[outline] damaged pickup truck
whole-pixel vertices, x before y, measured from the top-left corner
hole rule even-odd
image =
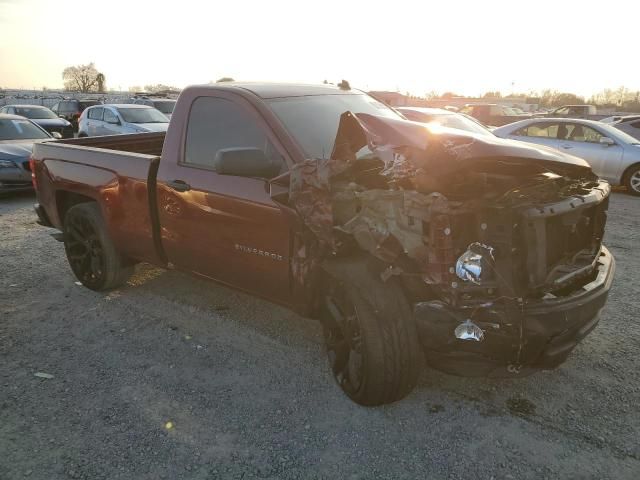
[[[543,147],[415,123],[361,92],[329,86],[227,84],[186,88],[178,100],[168,132],[52,141],[35,145],[31,166],[39,203],[35,206],[41,224],[61,229],[71,270],[84,285],[95,290],[115,289],[127,280],[135,263],[146,262],[194,273],[284,305],[322,322],[331,370],[339,386],[353,401],[368,406],[398,401],[414,388],[425,357],[430,366],[462,376],[522,376],[538,369],[556,368],[597,323],[613,279],[614,259],[602,244],[610,186],[596,178],[583,160]]]

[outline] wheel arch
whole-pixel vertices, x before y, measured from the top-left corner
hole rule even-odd
[[[636,168],[640,167],[640,161],[634,163],[630,165],[626,168],[621,176],[620,183],[621,185],[625,185],[627,180],[628,175]]]
[[[69,209],[74,206],[82,203],[97,202],[97,199],[76,192],[64,190],[59,190],[55,192],[56,204],[56,210],[61,224],[64,224],[64,218]]]

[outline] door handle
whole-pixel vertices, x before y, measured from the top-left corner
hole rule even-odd
[[[179,192],[185,192],[191,190],[191,186],[187,183],[182,180],[177,179],[179,180],[175,180],[167,182],[167,185],[174,190],[178,191]]]

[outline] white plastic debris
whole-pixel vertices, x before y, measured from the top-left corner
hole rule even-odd
[[[36,377],[46,379],[53,379],[54,377],[54,375],[42,372],[37,372],[33,374]]]

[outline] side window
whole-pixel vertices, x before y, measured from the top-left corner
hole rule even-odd
[[[63,113],[70,113],[74,111],[75,109],[73,108],[74,106],[72,102],[64,101],[66,102],[60,102],[59,107],[59,111]]]
[[[534,137],[549,138],[557,138],[558,124],[541,123],[543,124],[536,124],[530,125],[519,130],[515,132],[515,135],[522,136]]]
[[[59,103],[55,103],[51,108],[52,111],[57,114],[59,110]]]
[[[568,133],[565,140],[580,142],[593,143],[599,143],[603,135],[598,132],[592,128],[579,124],[568,124],[567,129]]]
[[[103,109],[104,111],[104,121],[109,123],[113,123],[114,124],[118,122],[118,118],[116,114],[109,109]]]
[[[103,118],[103,111],[104,109],[100,107],[96,107],[98,108],[90,108],[88,112],[88,118],[91,119],[98,120],[102,120]]]
[[[220,149],[237,148],[257,148],[263,150],[268,159],[284,164],[283,160],[273,147],[266,134],[251,115],[245,109],[229,100],[210,97],[199,97],[193,102],[188,121],[188,127],[184,155],[184,163],[213,168],[215,155]]]

